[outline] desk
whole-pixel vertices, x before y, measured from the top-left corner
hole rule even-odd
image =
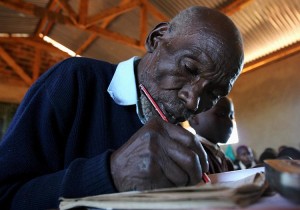
[[[195,202],[199,203],[195,205],[189,205],[191,204],[189,199],[186,200],[184,205],[178,206],[176,200],[170,201],[169,199],[169,204],[165,205],[156,205],[155,209],[152,202],[144,203],[142,209],[153,209],[184,210],[201,210],[205,209],[214,210],[230,209],[253,210],[281,210],[285,209],[296,210],[296,209],[300,210],[300,205],[292,202],[286,199],[277,193],[272,193],[274,194],[270,196],[266,196],[262,197],[254,203],[245,207],[243,207],[232,205],[226,205],[229,203],[225,202],[220,205],[215,205],[215,200],[193,200]],[[258,167],[260,168],[255,168],[222,173],[209,175],[211,180],[212,184],[217,183],[224,183],[231,184],[232,181],[243,180],[245,178],[260,172],[264,172],[266,168],[262,167]],[[120,194],[114,194],[114,202],[122,202],[117,205],[114,205],[114,207],[128,209],[124,205],[123,201],[120,200]],[[132,197],[126,200],[131,202]],[[168,197],[172,196],[172,194],[167,194]],[[141,207],[139,203],[139,209],[141,210]],[[222,196],[216,195],[220,198]],[[96,208],[89,208],[92,209],[98,209]],[[75,202],[78,202],[77,198]],[[104,200],[107,201],[106,197]],[[92,201],[88,199],[87,201]]]
[[[234,210],[300,210],[300,205],[298,204],[292,203],[277,193],[272,196],[264,197],[263,197],[256,203],[251,205],[244,208],[240,207],[234,208]],[[224,210],[233,209],[231,208],[225,207],[211,208],[203,207],[203,208],[183,209],[175,209],[178,210]],[[93,208],[84,208],[81,210],[97,210],[99,209]],[[158,210],[175,210],[173,209],[155,209]],[[105,209],[108,210],[123,210],[121,209]],[[138,210],[142,210],[144,209],[140,209]]]
[[[295,210],[300,210],[300,204],[293,203],[290,201],[281,196],[280,194],[276,193],[275,195],[263,197],[256,203],[249,206],[245,208],[242,209],[247,210],[282,210],[286,209]]]
[[[249,169],[239,170],[227,172],[212,174],[209,175],[212,184],[223,182],[229,182],[238,180],[252,175],[256,173],[262,172],[266,171],[264,167],[256,167],[258,168],[253,168]]]
[[[269,196],[265,196],[261,198],[255,203],[244,208],[239,208],[237,209],[250,210],[284,210],[282,209],[300,210],[300,204],[297,204],[290,201],[283,197],[278,193],[274,193],[274,194]],[[258,168],[253,168],[249,169],[226,172],[217,174],[213,174],[209,175],[210,179],[211,179],[212,183],[223,182],[228,182],[244,178],[251,175],[255,173],[264,172],[266,168],[262,167],[256,167]],[[300,196],[299,194],[299,198],[300,200]],[[227,208],[222,208],[225,209]]]

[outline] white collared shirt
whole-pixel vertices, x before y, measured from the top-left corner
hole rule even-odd
[[[110,95],[115,102],[119,105],[125,106],[128,105],[136,105],[136,111],[143,125],[145,121],[141,116],[139,112],[139,107],[137,93],[137,87],[135,77],[134,66],[134,62],[141,58],[136,56],[131,58],[130,59],[119,63],[108,88],[107,90]]]
[[[115,102],[120,105],[133,105],[137,103],[137,96],[136,83],[134,69],[134,62],[140,58],[138,57],[133,57],[130,59],[122,62],[118,64],[117,68],[110,84],[107,90],[110,95]]]

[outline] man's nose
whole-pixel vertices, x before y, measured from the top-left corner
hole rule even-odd
[[[186,108],[193,111],[193,112],[197,111],[201,99],[200,97],[203,87],[204,87],[202,82],[199,81],[191,84],[187,84],[185,85],[179,90],[178,95],[179,98],[184,101]]]

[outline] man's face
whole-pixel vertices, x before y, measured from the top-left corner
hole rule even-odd
[[[206,138],[210,141],[214,143],[226,143],[231,135],[233,128],[234,110],[233,105],[227,98],[223,98],[218,101],[218,103],[209,110],[205,112],[199,114],[194,117],[194,119],[191,119],[191,123],[197,134],[201,135],[201,136]]]
[[[226,56],[226,45],[214,37],[207,35],[199,36],[199,33],[191,33],[172,37],[163,37],[154,51],[148,54],[143,64],[144,72],[138,81],[145,85],[168,119],[172,123],[177,123],[187,120],[191,115],[208,110],[217,102],[219,98],[228,94],[236,78],[238,69],[234,70],[230,69],[232,73],[226,76],[218,75],[206,75],[207,72],[212,72],[227,71],[226,67],[216,70],[216,66],[222,66]],[[153,108],[151,113],[155,115],[154,111]]]

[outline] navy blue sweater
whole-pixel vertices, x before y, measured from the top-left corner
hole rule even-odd
[[[116,65],[88,58],[69,58],[53,67],[41,76],[35,84],[31,87],[20,105],[10,126],[0,145],[0,209],[44,209],[57,208],[59,204],[59,197],[79,197],[116,192],[110,172],[109,160],[111,151],[115,150],[125,143],[142,125],[137,116],[135,106],[120,106],[115,103],[106,91],[116,69]]]

